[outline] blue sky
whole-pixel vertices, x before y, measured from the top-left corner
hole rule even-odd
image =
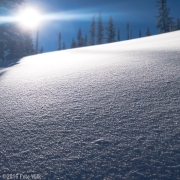
[[[83,35],[87,33],[89,38],[89,29],[91,22],[92,16],[95,15],[97,16],[99,11],[101,11],[104,25],[104,27],[106,26],[109,16],[112,15],[116,29],[120,28],[121,35],[121,39],[125,41],[126,35],[126,25],[128,21],[130,24],[130,29],[132,29],[133,38],[138,37],[138,32],[140,28],[143,36],[149,27],[152,34],[157,34],[156,24],[157,20],[155,17],[157,14],[156,0],[98,0],[100,1],[94,0],[89,1],[87,0],[50,0],[29,0],[29,4],[38,8],[42,13],[47,14],[52,14],[64,13],[72,16],[73,14],[73,19],[63,19],[60,14],[61,19],[54,20],[45,22],[42,23],[40,29],[40,46],[43,46],[46,52],[49,51],[55,51],[58,46],[58,33],[61,32],[62,34],[62,39],[66,44],[67,48],[69,48],[71,41],[73,37],[76,39],[78,29],[81,27]],[[169,0],[168,5],[171,9],[171,16],[176,18],[180,17],[179,9],[180,5],[180,0]],[[79,14],[77,18],[74,17],[75,14]],[[103,34],[106,34],[105,30]]]

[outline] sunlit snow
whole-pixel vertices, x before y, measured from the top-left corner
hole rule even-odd
[[[0,62],[0,178],[6,178],[9,173],[24,175],[40,174],[40,179],[97,179],[102,180],[131,179],[180,179],[180,52],[180,31],[171,33],[109,44],[42,54],[24,58],[18,61],[6,62]]]

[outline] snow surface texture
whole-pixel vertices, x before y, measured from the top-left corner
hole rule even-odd
[[[5,174],[11,173],[28,174],[40,174],[42,179],[92,179],[107,180],[162,179],[180,179],[180,50],[180,31],[171,33],[104,45],[61,51],[23,58],[10,67],[1,68],[0,74],[0,173],[2,180]]]

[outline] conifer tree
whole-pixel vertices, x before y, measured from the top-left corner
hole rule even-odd
[[[82,33],[81,28],[79,28],[77,36],[77,47],[83,47],[84,44],[83,40],[84,42],[83,36],[82,38]]]
[[[74,38],[72,38],[72,42],[70,48],[76,48],[77,46],[75,41]]]
[[[139,30],[139,38],[143,37],[142,36],[141,30]]]
[[[110,16],[107,27],[106,26],[107,38],[107,43],[115,42],[115,39],[116,33],[113,21],[112,16]]]
[[[126,27],[127,35],[127,40],[131,39],[130,38],[129,29],[129,24],[128,22]]]
[[[146,35],[147,36],[151,36],[151,32],[150,32],[149,28],[147,28]]]
[[[104,31],[102,20],[101,12],[99,12],[98,21],[98,27],[97,32],[98,30],[97,35],[97,44],[102,44],[103,42],[103,29]]]
[[[120,29],[118,29],[117,36],[117,41],[120,41]]]
[[[90,36],[89,43],[90,45],[94,45],[95,43],[95,16],[92,17],[92,22],[90,28]]]
[[[61,40],[62,36],[61,38],[61,32],[59,32],[58,39],[58,50],[59,50],[63,49],[61,47]]]
[[[167,1],[165,0],[157,0],[158,14],[157,16],[156,16],[158,20],[156,28],[160,30],[160,33],[165,33],[170,31],[170,24],[172,20],[172,18],[170,16],[170,8],[167,7]]]

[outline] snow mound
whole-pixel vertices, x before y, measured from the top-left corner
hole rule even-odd
[[[12,66],[0,69],[0,103],[0,179],[7,179],[7,174],[31,175],[38,174],[39,179],[143,179],[180,179],[180,89],[180,48],[180,31],[177,32],[103,45],[43,54],[24,58]]]

